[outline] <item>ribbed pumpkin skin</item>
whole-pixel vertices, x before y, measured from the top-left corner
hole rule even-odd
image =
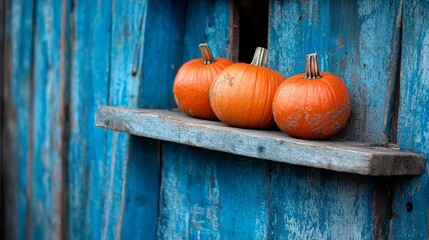
[[[306,139],[324,139],[332,136],[343,128],[350,114],[351,109],[349,93],[347,86],[340,78],[331,73],[321,72],[320,74],[321,78],[307,80],[305,73],[296,75],[285,80],[278,89],[274,97],[273,104],[273,112],[275,121],[280,129],[284,132],[294,137]]]
[[[173,89],[175,100],[179,108],[188,115],[196,118],[209,119],[217,119],[211,108],[209,98],[209,93],[211,85],[217,75],[225,68],[234,62],[224,58],[216,58],[215,62],[208,64],[203,64],[203,58],[194,59],[187,62],[181,67],[176,75],[174,82]]]
[[[244,128],[265,129],[274,127],[275,123],[272,114],[272,100],[278,86],[284,81],[284,77],[279,73],[269,68],[243,63],[237,63],[224,69],[220,75],[214,81],[210,91],[210,102],[213,110],[217,117],[223,122],[231,126]]]

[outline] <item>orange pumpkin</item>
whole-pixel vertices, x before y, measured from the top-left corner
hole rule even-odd
[[[175,100],[179,108],[186,114],[196,118],[209,119],[217,119],[210,106],[209,95],[210,86],[217,75],[226,67],[234,63],[229,60],[224,58],[214,58],[207,44],[200,44],[199,46],[202,56],[202,58],[190,60],[181,67],[176,75],[173,86],[173,91]]]
[[[265,48],[257,48],[253,60],[251,64],[241,63],[237,63],[225,68],[213,83],[210,92],[210,102],[213,110],[217,117],[223,122],[231,126],[246,128],[265,129],[270,128],[275,126],[272,114],[272,99],[277,88],[284,79],[282,75],[276,71],[266,67],[268,52]]]
[[[294,137],[306,139],[324,139],[332,136],[343,128],[350,114],[351,108],[349,93],[347,86],[339,77],[333,74],[325,72],[319,72],[319,68],[317,54],[308,54],[306,64],[306,73],[298,74],[287,79],[279,87],[275,95],[273,103],[273,112],[275,121],[280,129],[284,132]]]

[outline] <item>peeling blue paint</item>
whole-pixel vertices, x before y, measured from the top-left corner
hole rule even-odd
[[[139,138],[95,128],[95,116],[98,105],[165,109],[175,107],[172,91],[174,75],[182,63],[200,56],[197,45],[207,41],[216,57],[226,57],[230,40],[231,1],[179,1],[117,0],[97,1],[47,0],[39,1],[15,0],[8,2],[7,34],[9,70],[5,121],[10,148],[6,157],[8,173],[6,237],[12,239],[55,239],[64,237],[74,239],[240,239],[288,239],[292,238],[325,239],[369,239],[374,238],[407,239],[428,239],[429,185],[428,170],[420,177],[394,179],[394,190],[380,190],[388,187],[380,179],[263,161],[171,143]],[[400,78],[400,100],[397,144],[401,149],[421,153],[429,158],[429,111],[429,57],[429,5],[427,1],[411,0],[379,1],[374,0],[328,1],[324,0],[290,1],[272,0],[270,4],[269,35],[269,66],[288,76],[304,71],[304,58],[307,53],[318,52],[322,69],[340,75],[350,88],[353,107],[351,119],[340,137],[355,140],[383,144],[389,141],[394,104],[395,81]],[[393,205],[393,212],[379,212],[386,202]]]

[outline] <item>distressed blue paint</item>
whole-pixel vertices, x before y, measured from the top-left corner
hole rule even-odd
[[[136,46],[141,43],[143,35],[144,26],[141,22],[146,19],[147,4],[147,0],[137,0],[128,2],[116,0],[113,0],[111,8],[112,16],[111,36],[109,98],[108,104],[116,106],[136,107],[138,103],[138,96],[141,73],[134,76],[132,73],[134,63],[133,58],[135,51],[139,51]],[[103,206],[101,239],[118,239],[121,235],[123,224],[124,210],[130,149],[130,137],[124,134],[115,133],[108,134],[107,141],[107,154],[104,167],[105,175],[103,190],[104,205]]]
[[[140,59],[141,63],[139,71],[141,75],[141,80],[139,88],[139,107],[146,108],[170,108],[174,105],[172,95],[172,85],[175,73],[178,69],[183,41],[185,3],[180,1],[148,1],[146,18],[142,23],[142,32],[140,36],[142,46]],[[130,155],[128,166],[125,207],[124,212],[121,237],[125,239],[156,239],[156,234],[159,186],[161,153],[161,143],[155,140],[132,137]]]
[[[229,8],[228,1],[102,1],[35,1],[13,0],[11,5],[7,28],[11,64],[6,122],[11,144],[8,166],[10,171],[7,213],[7,236],[14,239],[29,237],[40,239],[67,236],[71,238],[154,238],[157,221],[156,214],[159,186],[159,143],[154,140],[131,138],[123,134],[105,132],[93,127],[95,110],[99,104],[131,107],[168,108],[174,105],[171,90],[174,74],[182,62],[199,56],[197,43],[208,42],[215,56],[226,56],[228,42]],[[388,197],[385,192],[378,193],[376,179],[279,164],[260,163],[255,160],[163,142],[163,162],[158,237],[255,238],[269,238],[278,239],[295,237],[322,238],[387,238],[388,216],[376,212],[380,200],[375,196]],[[317,50],[321,58],[322,68],[341,75],[351,89],[354,112],[343,137],[374,142],[387,142],[390,129],[391,108],[398,58],[400,1],[272,1],[269,39],[270,65],[286,75],[302,72],[304,55]],[[399,113],[398,143],[401,148],[428,155],[428,76],[428,4],[423,1],[404,0],[404,23],[401,77],[401,107]],[[390,230],[392,239],[425,239],[428,235],[428,171],[422,177],[397,180],[393,200],[395,214]],[[63,181],[64,155],[68,156],[69,191],[68,228],[62,225]],[[70,152],[66,153],[67,139],[62,139],[65,123],[61,122],[69,92],[71,101]],[[413,202],[414,210],[408,214],[405,205]],[[71,73],[70,90],[62,91],[67,84]],[[134,66],[138,69],[136,76],[131,76]],[[67,50],[69,44],[73,48],[69,57]],[[376,226],[377,218],[384,222]],[[67,68],[71,59],[72,69]]]
[[[63,132],[67,126],[64,119],[65,106],[67,99],[66,87],[68,79],[66,70],[68,62],[67,49],[69,5],[68,1],[46,1],[37,2],[35,23],[34,56],[34,98],[32,103],[34,109],[33,130],[31,138],[31,144],[33,156],[32,163],[28,168],[32,172],[31,176],[32,186],[31,213],[31,222],[28,226],[29,236],[35,239],[53,239],[60,238],[63,229],[61,216],[65,210],[62,205],[63,201],[63,158],[66,150],[62,137]]]
[[[407,150],[424,154],[428,158],[429,152],[429,46],[429,1],[405,0],[403,3],[403,27],[400,93],[399,123],[398,126],[398,144],[401,149]],[[426,160],[426,170],[422,176],[406,179],[397,179],[394,191],[393,208],[395,215],[392,221],[391,234],[391,239],[429,239],[429,162]],[[411,203],[413,207],[411,212],[407,212],[407,203]]]
[[[149,108],[153,107],[164,108],[171,107],[173,101],[171,92],[172,80],[180,58],[181,33],[183,26],[180,22],[183,15],[183,8],[175,6],[173,1],[154,2],[140,1],[133,3],[125,3],[121,1],[113,1],[114,16],[112,22],[111,70],[109,104],[122,106],[133,107],[139,106]],[[124,134],[114,133],[108,136],[108,154],[105,167],[106,175],[106,184],[103,190],[105,201],[103,213],[103,228],[101,236],[105,238],[116,238],[120,236],[127,239],[142,237],[154,238],[156,233],[156,219],[159,183],[158,154],[157,141],[144,141],[134,138],[130,138]],[[171,28],[176,25],[176,29]]]
[[[159,154],[160,142],[150,139],[131,137],[131,151],[128,164],[127,179],[124,212],[121,236],[122,239],[155,239],[157,223],[158,196],[159,186],[159,170],[160,159]]]
[[[6,30],[6,44],[8,53],[5,60],[10,68],[5,70],[9,72],[9,78],[5,80],[5,115],[4,128],[9,139],[5,139],[4,144],[10,144],[5,146],[4,158],[7,169],[5,171],[7,179],[5,210],[4,216],[8,219],[5,223],[5,237],[9,239],[24,239],[27,231],[26,225],[32,220],[26,218],[31,210],[27,207],[31,200],[31,195],[27,193],[29,180],[27,176],[27,160],[29,157],[29,138],[31,137],[29,133],[29,125],[32,120],[30,113],[30,105],[32,101],[30,98],[33,51],[33,38],[34,26],[32,21],[33,17],[33,10],[34,6],[33,1],[20,0],[11,2],[8,10]]]
[[[139,95],[139,107],[144,108],[159,108],[164,109],[173,107],[175,105],[172,90],[173,81],[176,73],[180,66],[182,53],[184,25],[185,5],[185,1],[179,1],[165,0],[163,1],[150,1],[146,23],[145,34],[141,36],[143,45],[142,65],[140,71],[143,71]]]
[[[228,50],[229,37],[230,11],[230,1],[226,0],[216,1],[204,1],[192,0],[187,2],[186,23],[186,30],[184,38],[184,44],[183,63],[192,59],[201,58],[201,54],[199,50],[198,45],[201,43],[207,42],[215,58],[220,57],[226,58]]]
[[[170,239],[180,237],[194,239],[214,239],[239,238],[249,239],[262,238],[266,235],[268,214],[267,204],[268,190],[263,187],[270,184],[266,170],[268,164],[231,155],[163,142],[162,153],[162,173],[160,195],[158,238],[163,239]],[[192,59],[201,57],[197,45],[203,42],[208,43],[215,57],[226,57],[228,51],[230,16],[230,1],[188,1],[187,6],[182,64]],[[246,206],[251,206],[249,210]]]
[[[359,1],[333,1],[316,0],[312,1],[272,1],[270,7],[270,23],[268,48],[270,52],[269,65],[283,73],[287,77],[304,71],[305,55],[315,51],[320,55],[321,69],[340,75],[350,88],[352,104],[352,113],[346,128],[340,136],[348,139],[379,143],[389,141],[390,125],[394,90],[399,52],[399,31],[400,9],[399,2],[363,0]],[[345,174],[331,173],[322,170],[308,169],[284,165],[273,164],[270,218],[272,238],[277,239],[297,238],[332,239],[356,239],[387,238],[389,233],[389,215],[386,211],[388,200],[386,185],[378,180]]]
[[[269,173],[268,165],[254,159],[171,143],[164,142],[163,147],[163,162],[160,207],[160,219],[158,231],[158,239],[173,239],[179,237],[191,239],[262,239],[266,237],[268,227]]]
[[[103,192],[105,158],[107,150],[106,146],[107,132],[94,128],[95,114],[99,105],[107,104],[109,88],[110,54],[110,47],[111,5],[110,1],[77,1],[74,6],[74,10],[71,20],[71,25],[75,35],[71,35],[72,59],[72,64],[70,96],[70,145],[68,170],[69,188],[68,238],[73,239],[96,239],[101,236],[102,224],[102,212],[104,203]]]
[[[375,177],[366,177],[296,166],[282,165],[273,162],[270,221],[271,227],[270,232],[271,239],[373,239],[374,223],[372,217],[373,197]],[[387,237],[387,231],[382,234],[381,240]]]
[[[347,84],[351,93],[352,113],[345,130],[342,135],[348,139],[372,142],[387,142],[389,138],[392,100],[397,67],[399,36],[397,21],[400,16],[399,7],[399,1],[378,1],[374,0],[336,1],[316,0],[312,1],[272,1],[270,7],[270,24],[268,48],[270,52],[269,66],[280,71],[287,77],[303,72],[305,68],[305,55],[314,52],[319,54],[321,70],[331,72],[340,76]]]

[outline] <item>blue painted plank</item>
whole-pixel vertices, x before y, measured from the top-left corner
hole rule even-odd
[[[168,0],[163,1],[148,1],[146,17],[142,24],[142,37],[141,62],[137,75],[141,78],[139,89],[139,107],[146,108],[171,108],[174,104],[172,89],[173,80],[181,59],[184,26],[185,2],[181,1]],[[155,239],[158,219],[158,203],[161,156],[161,143],[152,139],[147,139],[132,137],[131,142],[128,168],[122,233],[121,238],[126,239]]]
[[[400,27],[397,23],[401,20],[400,2],[367,0],[351,1],[335,1],[314,0],[310,1],[271,1],[270,6],[270,23],[268,47],[271,57],[268,65],[280,71],[287,77],[304,71],[304,58],[307,53],[317,52],[321,59],[321,69],[339,75],[347,84],[351,92],[352,114],[346,127],[339,137],[354,140],[378,143],[385,143],[389,141],[390,134],[397,67],[399,55]],[[270,218],[272,225],[272,237],[276,239],[299,238],[342,239],[356,239],[387,238],[389,233],[389,194],[387,190],[391,184],[381,180],[337,173],[329,174],[322,170],[307,169],[277,164],[273,164]]]
[[[0,69],[0,76],[2,76],[0,79],[0,214],[2,214],[2,219],[0,222],[0,238],[5,238],[5,226],[6,224],[4,220],[6,215],[5,204],[6,194],[5,190],[6,176],[7,176],[6,172],[4,150],[6,144],[5,143],[6,138],[4,126],[4,111],[5,93],[4,88],[5,82],[5,78],[9,78],[9,70],[5,70],[6,62],[6,48],[5,50],[6,43],[5,39],[6,25],[6,21],[9,7],[4,0],[0,5]]]
[[[183,27],[184,3],[169,1],[154,2],[150,1],[135,1],[131,2],[113,1],[111,6],[115,13],[112,19],[110,63],[111,68],[110,79],[109,105],[130,107],[165,108],[171,107],[173,103],[171,87],[181,54],[182,35]],[[105,165],[104,205],[103,210],[102,238],[155,238],[157,219],[157,210],[159,183],[159,150],[157,141],[153,141],[131,138],[124,134],[114,133],[107,136],[107,155]]]
[[[163,142],[163,157],[161,196],[159,209],[160,219],[158,231],[158,239],[173,239],[181,237],[185,239],[262,239],[266,237],[268,228],[269,180],[269,169],[267,164],[254,159],[181,145],[175,143]]]
[[[304,59],[307,53],[318,52],[320,58],[321,70],[339,75],[347,84],[351,94],[352,112],[348,123],[341,136],[351,140],[384,143],[389,141],[390,126],[393,97],[399,52],[399,27],[397,23],[400,18],[399,1],[356,0],[352,1],[330,1],[322,0],[300,1],[282,1],[278,0],[270,2],[270,23],[268,48],[271,56],[269,66],[279,71],[288,77],[305,71]]]
[[[429,1],[405,0],[403,3],[403,22],[401,70],[400,95],[399,122],[398,127],[398,146],[402,149],[409,151],[417,152],[429,157],[429,50],[429,5]],[[429,239],[429,162],[426,160],[426,170],[422,176],[405,179],[397,179],[395,185],[393,203],[394,218],[392,220],[391,235],[391,239]]]
[[[65,199],[64,172],[65,157],[67,153],[67,146],[66,133],[68,126],[66,119],[68,101],[69,71],[69,54],[68,49],[70,5],[68,1],[45,0],[37,3],[35,20],[34,57],[34,83],[31,95],[33,99],[32,106],[34,113],[33,126],[29,129],[33,128],[30,145],[33,153],[31,165],[27,166],[28,171],[31,171],[32,191],[31,208],[31,222],[28,226],[30,238],[39,239],[51,239],[61,238],[65,228],[64,224],[65,212],[64,203]]]
[[[26,170],[32,155],[30,144],[31,131],[29,127],[33,119],[32,112],[30,111],[32,99],[30,97],[32,82],[32,71],[34,28],[33,22],[34,6],[33,1],[19,0],[9,2],[6,18],[7,25],[5,27],[6,34],[5,45],[5,76],[4,80],[5,114],[4,124],[5,133],[4,150],[3,154],[7,165],[3,165],[7,168],[5,179],[6,178],[5,212],[4,217],[8,219],[5,223],[5,237],[8,239],[24,239],[28,230],[27,226],[30,224],[31,211],[29,205],[31,201],[31,180],[29,180],[30,172]]]
[[[175,75],[181,65],[183,46],[183,35],[185,28],[184,21],[185,9],[186,5],[185,1],[162,0],[164,1],[150,1],[148,5],[147,19],[145,23],[144,35],[141,35],[143,45],[142,54],[142,65],[140,71],[142,75],[139,93],[139,102],[138,106],[142,108],[153,108],[164,109],[173,107],[175,104],[172,91],[172,87]]]
[[[94,128],[95,115],[98,105],[107,104],[109,89],[110,53],[111,1],[76,1],[71,18],[71,28],[73,32],[71,36],[71,62],[70,103],[70,147],[68,155],[68,190],[69,194],[68,203],[68,226],[67,237],[71,239],[97,239],[101,235],[103,206],[104,204],[103,189],[105,166],[107,132]]]
[[[140,50],[138,46],[141,44],[143,31],[142,23],[146,18],[147,4],[147,0],[123,1],[113,0],[111,6],[112,18],[111,33],[109,91],[109,97],[108,104],[116,106],[136,107],[138,103],[138,96],[141,74],[132,74],[134,65],[138,64],[135,59],[135,54],[139,57]],[[104,203],[103,207],[101,237],[103,239],[118,239],[121,235],[123,226],[124,209],[126,198],[127,173],[130,155],[130,137],[124,134],[117,133],[107,134],[107,152],[104,167],[105,174],[104,178],[103,193]]]
[[[230,12],[230,1],[226,0],[214,1],[206,1],[190,0],[187,2],[186,23],[186,31],[184,37],[183,63],[192,59],[201,58],[201,54],[198,47],[198,44],[207,42],[215,58],[220,57],[227,58],[229,43],[229,28],[231,19]]]
[[[263,238],[267,235],[268,223],[268,195],[269,177],[268,164],[247,158],[170,143],[162,143],[162,167],[159,214],[158,238],[165,239],[183,238],[188,239],[229,239],[239,238],[248,239]],[[227,57],[229,40],[230,10],[230,1],[188,1],[187,8],[182,63],[194,58],[199,58],[200,54],[197,47],[199,43],[207,42],[216,57]]]
[[[270,207],[270,220],[271,224],[270,233],[270,238],[275,239],[385,239],[388,235],[388,222],[384,218],[388,216],[379,215],[382,223],[374,223],[372,211],[379,207],[380,213],[389,206],[376,206],[377,202],[374,200],[378,184],[374,177],[366,177],[309,168],[272,163],[272,185]],[[382,185],[383,188],[388,185]]]

